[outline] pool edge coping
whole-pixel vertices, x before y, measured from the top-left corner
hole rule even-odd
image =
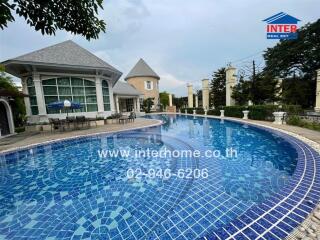
[[[192,116],[205,118],[209,118],[221,120],[225,120],[233,122],[241,123],[254,126],[257,126],[275,131],[286,134],[299,140],[308,146],[312,149],[319,154],[320,154],[320,143],[318,143],[306,137],[290,131],[267,125],[260,123],[247,121],[243,119],[239,119],[230,117],[223,117],[211,115],[192,114],[178,113],[176,114],[187,116]],[[299,233],[300,229],[300,228],[306,221],[310,221],[311,218],[314,212],[317,208],[320,208],[320,201],[318,201],[318,202],[314,208],[309,213],[305,219],[295,228],[287,235],[285,239],[294,239],[297,234]],[[262,236],[257,236],[263,239],[264,239],[262,234]],[[204,239],[208,239],[205,236]],[[155,114],[151,114],[149,115],[153,115]],[[232,238],[228,238],[226,239],[230,239]],[[161,113],[164,114],[166,113]]]
[[[22,146],[10,148],[5,150],[0,151],[0,156],[4,154],[8,154],[17,151],[25,150],[27,149],[49,144],[54,143],[61,141],[70,140],[88,137],[97,136],[101,135],[112,134],[129,131],[159,126],[163,124],[163,121],[155,119],[152,119],[158,122],[147,126],[134,127],[125,129],[121,129],[117,130],[107,131],[92,133],[84,134],[73,136],[59,138],[52,140],[48,140],[43,142],[30,144]]]

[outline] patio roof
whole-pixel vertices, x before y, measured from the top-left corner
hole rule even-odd
[[[120,95],[124,95],[137,96],[144,95],[141,93],[135,88],[131,85],[125,82],[119,81],[118,81],[114,87],[113,92],[115,94]]]

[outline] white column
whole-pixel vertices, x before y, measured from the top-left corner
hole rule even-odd
[[[188,89],[188,106],[189,108],[193,108],[193,86],[190,84],[187,85]]]
[[[119,104],[119,99],[117,94],[115,97],[115,102],[116,112],[119,113],[120,113]]]
[[[110,104],[110,108],[111,112],[115,113],[114,112],[116,111],[116,108],[114,99],[113,90],[112,83],[109,79],[108,82],[109,92]]]
[[[140,112],[140,97],[138,96],[136,100],[137,104],[137,112]]]
[[[100,77],[98,76],[96,76],[95,79],[96,91],[97,103],[98,109],[98,113],[103,113],[104,111],[103,92],[102,94],[102,81]]]
[[[32,115],[31,110],[31,106],[29,97],[24,97],[24,101],[26,110],[26,116],[29,117]],[[27,85],[26,78],[21,78],[22,88],[23,93],[27,95],[29,94],[28,91]]]
[[[137,112],[137,99],[135,98],[133,98],[133,105],[134,109],[133,112]]]
[[[195,107],[198,108],[198,95],[196,93],[195,98]]]
[[[209,108],[209,80],[207,79],[203,79],[202,82],[202,100],[203,104],[202,104],[204,109],[208,110]]]
[[[172,107],[172,94],[169,94],[169,106]]]
[[[36,95],[37,102],[38,108],[38,115],[41,116],[45,116],[47,114],[46,111],[46,107],[45,105],[43,93],[41,84],[40,75],[41,74],[34,73],[33,75],[33,79]]]
[[[320,69],[318,70],[317,71],[317,77],[316,92],[316,99],[315,110],[316,112],[320,112]]]
[[[281,97],[282,93],[282,85],[283,79],[281,78],[277,78],[277,82],[276,87],[278,90],[276,93],[276,97],[279,98]],[[278,105],[279,105],[279,101],[278,101],[273,104]]]
[[[233,66],[228,66],[226,70],[226,106],[231,106],[235,105],[235,102],[233,98],[231,97],[232,93],[232,89],[236,84],[236,68],[232,67]]]

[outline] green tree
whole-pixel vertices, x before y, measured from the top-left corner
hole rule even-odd
[[[282,102],[285,104],[301,105],[305,108],[308,108],[314,104],[313,99],[314,92],[313,81],[309,79],[305,79],[293,76],[292,78],[288,78],[283,81],[282,88],[283,86],[282,93]]]
[[[103,0],[34,0],[2,0],[0,3],[0,28],[3,29],[11,22],[15,21],[12,12],[14,12],[19,16],[24,18],[29,25],[37,31],[41,31],[42,35],[47,34],[51,35],[55,34],[56,30],[63,30],[75,34],[80,34],[84,36],[89,40],[93,38],[97,39],[100,32],[105,32],[106,25],[105,22],[97,17],[98,9],[103,9]]]
[[[309,107],[313,105],[315,101],[316,77],[316,70],[320,68],[320,18],[316,22],[307,24],[298,30],[298,39],[294,40],[282,40],[275,46],[266,50],[264,54],[264,57],[266,65],[264,71],[272,77],[281,77],[285,79],[286,85],[283,90],[284,102],[289,103],[294,102],[303,106],[304,107]]]
[[[151,112],[151,108],[154,104],[154,99],[152,98],[146,98],[148,99],[144,99],[143,102],[143,106],[144,110],[146,113],[150,113]]]
[[[159,92],[160,103],[163,111],[169,104],[169,94],[165,91],[160,93]]]
[[[173,105],[175,105],[177,109],[180,109],[188,106],[188,97],[179,97],[177,98],[173,96]]]
[[[233,89],[232,96],[235,100],[238,105],[247,105],[248,101],[250,100],[250,96],[252,84],[252,81],[248,80],[249,81],[245,81],[242,76],[239,81],[235,86]]]
[[[3,66],[0,66],[0,88],[12,93],[14,101],[10,101],[11,108],[12,108],[14,123],[16,127],[22,126],[24,123],[26,113],[25,111],[25,107],[24,103],[23,98],[17,96],[20,94],[20,93],[17,87],[14,83],[10,76],[7,75],[4,71],[4,70]]]
[[[218,70],[214,72],[210,83],[210,106],[214,105],[215,107],[224,106],[225,106],[226,102],[226,77],[225,68],[219,68]]]

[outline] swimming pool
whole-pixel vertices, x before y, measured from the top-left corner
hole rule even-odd
[[[309,146],[286,134],[263,128],[224,120],[178,115],[154,115],[150,118],[161,119],[164,123],[160,126],[111,134],[104,134],[61,141],[0,155],[1,172],[0,189],[0,239],[87,239],[194,239],[198,238],[215,239],[254,239],[261,237],[268,239],[282,239],[296,227],[313,208],[319,199],[319,174],[315,174],[319,166],[319,155]],[[142,152],[151,151],[159,152],[164,149],[171,151],[199,151],[202,156],[168,156],[164,157],[145,155],[131,155],[136,149]],[[101,156],[101,150],[129,151],[130,156]],[[221,154],[208,157],[203,155],[209,151]],[[236,154],[227,157],[226,149],[232,149]]]

